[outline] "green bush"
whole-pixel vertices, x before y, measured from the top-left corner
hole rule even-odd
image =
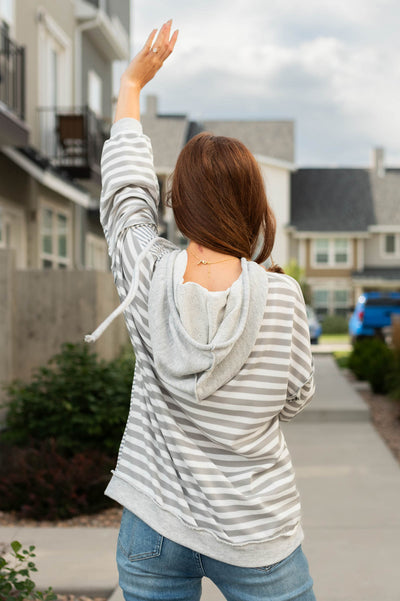
[[[22,544],[14,540],[11,544],[11,558],[4,556],[0,556],[0,597],[1,601],[29,601],[38,599],[42,601],[53,601],[58,598],[50,586],[44,593],[36,590],[35,582],[31,579],[31,572],[38,572],[37,568],[32,560],[35,556],[33,545],[26,549],[22,549]]]
[[[328,315],[323,319],[322,324],[322,334],[348,334],[348,319],[341,315]]]
[[[6,430],[1,439],[21,446],[28,444],[30,440],[45,440],[56,438],[57,448],[65,455],[71,455],[89,449],[100,449],[109,455],[116,454],[128,414],[134,366],[133,352],[127,351],[115,360],[107,363],[101,360],[83,344],[64,344],[60,353],[53,357],[47,366],[39,368],[35,373],[30,383],[15,382],[7,387],[8,399],[4,405],[8,410],[6,418]]]
[[[110,506],[113,502],[103,494],[109,479],[110,471],[114,464],[114,460],[104,453],[91,449],[67,458],[60,453],[55,440],[53,439],[22,448],[11,446],[1,448],[2,458],[0,469],[0,511],[15,511],[19,517],[41,520],[63,520],[83,514],[94,513]]]
[[[348,366],[359,380],[367,380],[370,384],[373,392],[380,394],[386,394],[389,390],[388,374],[394,369],[395,360],[393,352],[382,340],[375,338],[361,340],[356,342],[349,357]]]

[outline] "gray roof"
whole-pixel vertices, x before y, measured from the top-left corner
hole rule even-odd
[[[156,169],[161,168],[167,168],[173,171],[178,156],[187,139],[190,123],[186,116],[170,116],[156,117],[143,115],[141,118],[144,133],[150,137],[152,143],[154,156],[154,162]]]
[[[156,170],[165,167],[172,171],[180,151],[189,139],[201,131],[209,131],[217,135],[234,137],[242,141],[254,155],[258,154],[290,162],[294,161],[294,121],[231,121],[209,120],[203,122],[189,121],[186,115],[160,115],[157,111],[157,98],[153,96],[147,96],[147,110],[141,117],[144,133],[148,135],[152,142]]]
[[[392,267],[367,267],[362,271],[358,271],[352,272],[353,278],[369,278],[374,279],[378,278],[381,279],[396,280],[400,280],[400,268]]]
[[[342,168],[319,169],[300,169],[292,174],[291,185],[291,225],[302,231],[367,231],[370,225],[381,225],[400,224],[400,170],[386,170],[384,177],[379,177],[375,170]]]
[[[266,121],[261,120],[257,121],[233,120],[228,121],[220,120],[208,120],[201,122],[205,130],[217,135],[232,137],[236,138],[243,142],[253,154],[258,154],[290,162],[294,161],[294,121]]]

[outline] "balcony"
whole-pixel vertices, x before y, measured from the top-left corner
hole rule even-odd
[[[128,60],[130,55],[129,48],[129,38],[128,34],[117,15],[111,14],[110,9],[109,0],[77,0],[75,7],[75,16],[85,34],[101,54],[110,61],[118,60],[119,61]]]
[[[41,153],[49,159],[51,165],[62,171],[73,179],[92,180],[95,184],[100,184],[100,162],[102,149],[104,142],[109,136],[110,125],[103,119],[99,119],[92,110],[86,107],[50,108],[39,108],[39,112],[41,143]]]
[[[28,127],[24,121],[25,115],[25,51],[24,47],[18,45],[10,39],[7,25],[4,23],[0,23],[0,145],[23,146],[28,145],[29,131]]]

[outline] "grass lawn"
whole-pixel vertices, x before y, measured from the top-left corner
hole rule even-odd
[[[351,353],[351,351],[335,351],[334,350],[333,355],[339,367],[343,368],[347,368],[348,366],[348,360]]]
[[[319,340],[320,344],[345,344],[350,343],[350,339],[348,334],[322,334]]]

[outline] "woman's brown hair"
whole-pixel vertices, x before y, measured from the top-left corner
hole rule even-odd
[[[187,238],[215,251],[250,260],[256,251],[260,238],[262,243],[255,261],[260,264],[270,257],[275,238],[276,220],[266,196],[263,179],[257,162],[246,146],[236,139],[222,136],[215,136],[209,133],[201,133],[191,139],[182,150],[177,161],[167,202],[172,207],[178,228]],[[269,270],[282,271],[277,265]]]

